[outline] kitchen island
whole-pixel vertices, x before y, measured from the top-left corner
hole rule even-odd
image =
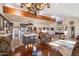
[[[38,34],[34,33],[24,33],[22,38],[23,40],[24,45],[31,44],[35,44],[37,42],[38,38]]]

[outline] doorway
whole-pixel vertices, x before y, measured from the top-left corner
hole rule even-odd
[[[71,39],[75,39],[75,26],[71,26]]]

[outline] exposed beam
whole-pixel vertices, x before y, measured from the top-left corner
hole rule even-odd
[[[48,21],[55,22],[55,19],[47,16],[38,15],[36,16],[31,13],[25,12],[27,11],[20,10],[13,8],[5,6],[3,6],[3,12],[6,13],[17,15],[24,17],[28,17],[38,19]]]

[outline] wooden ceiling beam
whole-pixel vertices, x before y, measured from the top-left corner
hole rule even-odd
[[[3,6],[3,12],[6,13],[17,15],[25,17],[28,17],[37,19],[42,20],[55,22],[55,19],[47,16],[38,15],[36,16],[31,13],[25,12],[27,11],[20,10],[13,8],[5,6]]]

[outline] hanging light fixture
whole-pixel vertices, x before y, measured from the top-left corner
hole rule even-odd
[[[50,6],[50,4],[48,3],[21,3],[22,8],[24,6],[27,8],[28,12],[34,14],[36,16],[38,12],[46,7],[49,8]]]

